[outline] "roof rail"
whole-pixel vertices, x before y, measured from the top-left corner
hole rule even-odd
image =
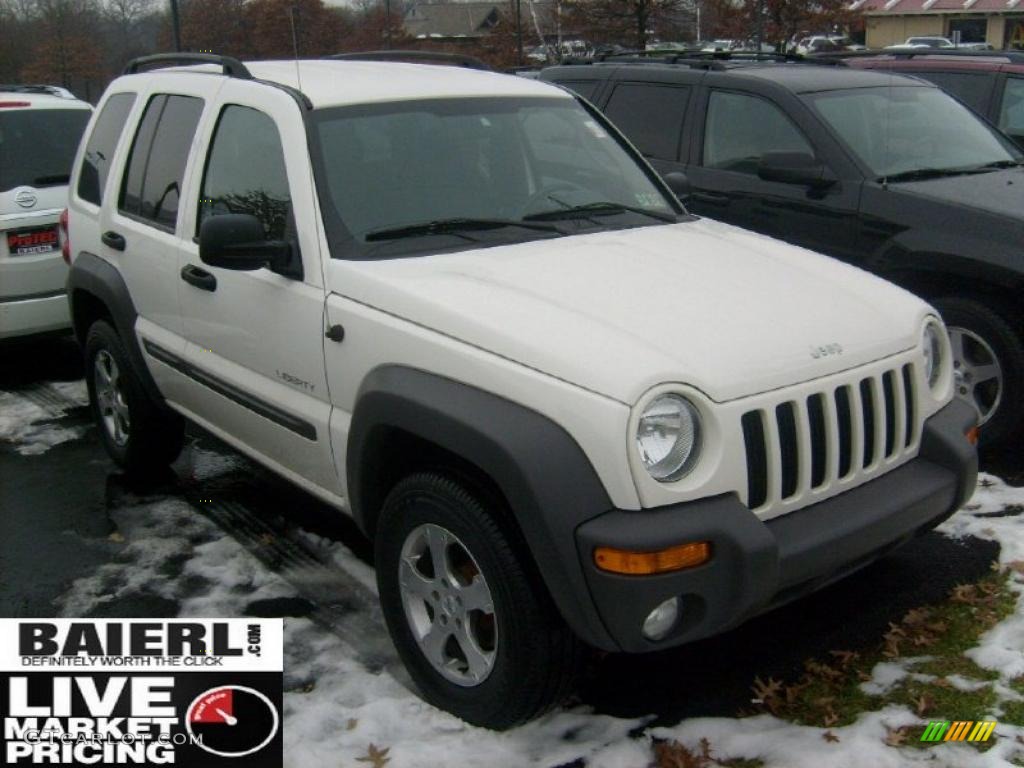
[[[434,63],[492,72],[492,68],[476,57],[462,54],[431,51],[409,50],[380,50],[374,51],[332,54],[323,58],[333,60],[374,61],[385,61],[411,63]]]
[[[734,51],[693,49],[682,51],[677,50],[632,52],[621,52],[610,54],[601,54],[586,58],[568,57],[560,62],[564,65],[576,65],[598,63],[633,64],[664,64],[683,65],[698,69],[722,70],[727,69],[730,63],[755,63],[760,62],[797,63],[813,65],[836,66],[842,65],[843,61],[835,59],[812,58],[798,54],[760,53],[753,51]]]
[[[251,74],[242,62],[232,57],[213,54],[181,52],[183,53],[167,53],[150,55],[136,58],[130,61],[124,70],[123,74],[137,74],[142,69],[155,65],[170,66],[181,65],[214,64],[220,66],[224,75],[241,79],[253,79]]]
[[[17,93],[29,93],[46,94],[64,98],[72,99],[77,98],[68,89],[58,86],[39,84],[0,84],[0,92]]]
[[[827,59],[870,58],[891,57],[897,59],[909,59],[921,57],[946,57],[994,59],[1003,59],[1010,63],[1024,63],[1024,51],[1016,50],[997,50],[925,48],[890,48],[856,51],[825,52],[807,55],[811,58],[822,60]]]

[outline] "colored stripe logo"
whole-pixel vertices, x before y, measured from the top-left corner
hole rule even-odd
[[[925,729],[921,738],[922,742],[956,741],[985,742],[990,738],[997,723],[993,721],[956,721],[952,722],[946,721],[931,721]]]

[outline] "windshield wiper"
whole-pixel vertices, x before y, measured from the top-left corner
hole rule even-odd
[[[876,181],[886,183],[923,180],[983,173],[991,169],[985,165],[984,167],[955,168],[924,168],[911,170],[880,177]]]
[[[979,166],[977,170],[993,170],[1006,169],[1024,166],[1024,160],[999,160]]]
[[[464,237],[466,232],[515,227],[560,235],[565,233],[556,226],[510,219],[492,218],[452,218],[377,230],[365,234],[365,241],[370,242],[428,235],[436,235],[453,234]]]
[[[601,201],[567,207],[531,214],[524,216],[524,221],[545,221],[569,218],[586,218],[591,216],[612,215],[627,212],[646,216],[670,223],[676,223],[679,219],[674,215],[650,210],[645,208],[606,201]],[[561,202],[554,198],[555,202]]]

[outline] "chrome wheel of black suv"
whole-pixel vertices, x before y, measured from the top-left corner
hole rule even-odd
[[[121,340],[114,328],[105,321],[97,321],[89,329],[85,343],[86,376],[91,408],[105,447],[112,459],[127,472],[143,474],[165,467],[177,458],[183,445],[184,422],[178,415],[159,407],[150,400],[135,374]]]
[[[1024,426],[1024,346],[1012,314],[1003,307],[968,299],[950,297],[934,301],[947,325],[954,361],[954,379],[955,395],[977,409],[982,427],[980,434],[982,444],[988,446],[1003,443],[1019,434]]]
[[[384,502],[376,538],[376,563],[379,592],[389,632],[406,667],[427,700],[476,725],[502,730],[526,721],[554,706],[571,690],[581,655],[581,646],[563,622],[503,512],[483,496],[440,474],[418,473],[398,483]]]

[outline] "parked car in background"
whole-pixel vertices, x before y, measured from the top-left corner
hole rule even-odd
[[[929,299],[947,319],[956,356],[958,395],[979,409],[986,443],[1009,443],[1024,430],[1024,326],[1020,298],[1024,289],[1024,155],[1011,141],[939,88],[918,78],[820,64],[676,57],[656,62],[635,62],[625,57],[599,64],[546,68],[540,76],[582,92],[609,116],[661,173],[684,172],[691,187],[686,206],[694,212],[783,239],[867,268]]]
[[[994,124],[1024,149],[1024,52],[1005,51],[993,52],[968,52],[962,51],[891,53],[843,58],[848,66],[864,69],[884,70],[922,77],[938,85]]]
[[[890,46],[888,48],[899,47],[946,49],[955,48],[954,43],[947,38],[938,36],[919,36],[917,37],[910,37],[900,46]]]
[[[88,103],[77,100],[67,89],[43,85],[0,85],[0,339],[20,338],[37,334],[70,330],[70,321],[65,288],[67,265],[62,257],[62,243],[66,241],[66,232],[61,231],[62,213],[66,207],[68,180],[75,152],[92,109]]]
[[[822,35],[806,37],[800,40],[795,47],[795,52],[802,55],[817,53],[833,52],[845,50],[846,48],[843,38],[837,38]]]

